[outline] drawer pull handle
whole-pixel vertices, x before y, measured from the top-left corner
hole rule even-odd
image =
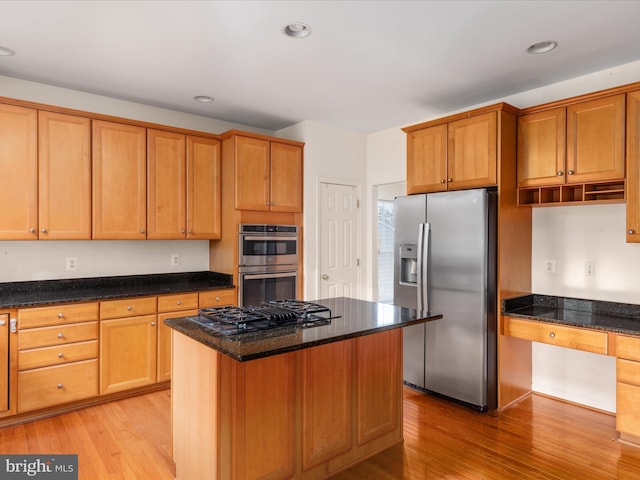
[[[127,306],[127,310],[130,311],[134,308],[131,306]]]
[[[64,338],[64,334],[61,332],[57,334],[57,337],[61,339]]]
[[[63,387],[63,385],[64,384],[61,383],[57,384],[57,388],[60,389],[64,388]]]
[[[57,317],[58,315],[58,319],[59,317],[60,319],[64,318],[64,314],[62,313],[58,313]]]
[[[549,335],[550,338],[554,338],[555,337],[555,333],[554,332],[550,332]]]
[[[58,358],[64,358],[64,354],[62,353],[58,353]]]

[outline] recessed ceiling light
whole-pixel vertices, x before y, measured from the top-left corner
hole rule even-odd
[[[193,97],[193,100],[200,103],[210,103],[214,101],[214,98],[210,96],[200,95],[198,95]]]
[[[290,37],[297,38],[302,38],[306,37],[311,34],[312,30],[310,26],[306,24],[299,22],[293,22],[286,25],[282,28],[282,32],[286,35]]]
[[[5,47],[0,47],[0,56],[11,56],[15,55],[15,51]]]
[[[556,48],[558,44],[556,41],[549,40],[551,41],[545,41],[536,43],[532,45],[527,48],[527,52],[531,54],[539,54],[548,52]]]

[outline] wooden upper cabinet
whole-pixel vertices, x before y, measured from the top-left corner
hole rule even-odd
[[[620,94],[612,96],[574,104],[567,107],[567,146],[566,179],[567,183],[580,183],[584,182],[623,179],[625,174],[624,147],[625,115],[625,94]]]
[[[64,239],[91,239],[91,126],[89,118],[43,111],[39,111],[38,158],[39,181],[38,186],[39,193],[38,198],[39,238],[55,240]]]
[[[148,226],[147,239],[181,239],[186,237],[186,142],[185,135],[171,132],[147,129],[147,222]]]
[[[302,148],[298,146],[294,145],[271,142],[270,159],[270,210],[282,212],[298,212],[302,211],[302,195],[303,167]]]
[[[408,133],[407,138],[407,194],[442,191],[447,190],[447,171],[447,125],[443,124]]]
[[[292,212],[301,212],[302,206],[303,155],[301,146],[258,138],[237,135],[234,137],[235,145],[235,208],[242,210]]]
[[[447,180],[449,189],[459,189],[481,187],[496,185],[497,181],[497,112],[492,112],[451,122],[448,126]]]
[[[235,209],[269,211],[269,205],[270,141],[240,136],[235,136]]]
[[[523,115],[518,118],[518,144],[517,167],[517,179],[519,187],[562,184],[565,178],[565,159],[566,119],[566,108],[562,107],[546,111]]]
[[[626,170],[627,192],[627,203],[626,207],[627,221],[627,232],[626,236],[627,242],[640,242],[640,90],[627,94],[627,117],[626,124],[627,158]]]
[[[187,136],[186,166],[187,180],[187,234],[186,239],[221,239],[221,149],[220,140],[193,136]]]
[[[37,110],[29,108],[0,104],[0,168],[3,184],[0,190],[0,238],[7,240],[28,240],[37,238],[37,184]]]
[[[93,120],[92,130],[93,176],[93,239],[146,239],[146,129],[142,127],[98,120]]]

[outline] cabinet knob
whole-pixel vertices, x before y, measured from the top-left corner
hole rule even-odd
[[[218,302],[220,302],[220,300],[221,300],[219,296],[218,296],[214,299]]]
[[[565,173],[561,170],[557,171],[557,176],[561,176]]]
[[[57,334],[57,338],[61,338],[60,339],[64,338],[64,334],[61,332]]]
[[[57,384],[57,388],[60,389],[64,388],[63,387],[63,385],[64,384],[61,383]]]
[[[127,310],[130,311],[132,311],[133,307],[131,306],[127,306]]]
[[[141,229],[140,232],[142,234],[146,233],[145,232],[145,229]]]
[[[36,229],[34,228],[30,228],[29,232],[33,234],[34,233],[36,233]]]
[[[631,235],[635,234],[635,230],[631,229],[629,229],[627,233]]]
[[[554,332],[550,332],[549,335],[550,338],[554,338],[555,337],[555,333]]]
[[[42,228],[41,231],[41,232],[45,234],[47,233],[47,229],[46,228]]]
[[[181,229],[181,234],[185,235],[183,234],[185,234],[185,230],[183,229]]]
[[[452,178],[447,178],[447,182],[450,183],[452,182]]]
[[[64,354],[62,353],[58,353],[58,358],[64,358]]]
[[[568,175],[573,175],[574,173],[574,171],[572,170],[568,170]]]
[[[4,320],[0,320],[0,326],[4,326],[6,325],[6,321]]]
[[[265,202],[265,204],[266,206],[270,206],[270,202]]]
[[[326,280],[330,279],[328,278],[330,277],[326,274],[322,274],[321,277],[321,279]]]
[[[440,183],[445,183],[445,179],[440,179]]]
[[[188,232],[188,234],[192,234],[193,232],[193,230],[189,229]]]
[[[181,305],[182,303],[181,299],[180,301],[179,299],[177,302],[177,305]]]
[[[58,313],[57,317],[61,319],[64,318],[64,314],[62,313]]]
[[[151,322],[151,326],[156,326],[156,322]]]

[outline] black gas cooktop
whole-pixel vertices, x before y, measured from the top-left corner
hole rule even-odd
[[[274,300],[265,302],[260,306],[246,306],[242,307],[234,306],[203,308],[199,310],[199,316],[190,318],[216,333],[224,336],[233,337],[249,333],[281,328],[291,326],[298,328],[306,328],[330,324],[332,319],[337,317],[332,316],[331,309],[308,301],[288,300]]]

